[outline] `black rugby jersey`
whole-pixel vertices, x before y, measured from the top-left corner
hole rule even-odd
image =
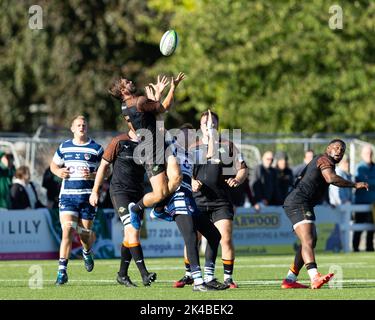
[[[327,154],[315,156],[311,162],[307,166],[303,175],[302,179],[300,180],[295,188],[287,197],[284,203],[284,206],[306,205],[313,206],[317,205],[322,199],[325,193],[327,192],[329,185],[322,174],[322,170],[329,168],[335,171],[335,163],[334,159]]]
[[[110,187],[110,194],[136,193],[142,196],[144,192],[144,177],[145,171],[143,166],[133,158],[133,153],[138,144],[137,142],[132,141],[127,134],[122,134],[112,139],[105,151],[102,158],[108,162],[113,164],[113,172]]]
[[[225,140],[215,142],[215,149],[218,152],[211,158],[206,160],[208,146],[201,141],[191,147],[191,149],[195,154],[195,161],[205,162],[205,159],[207,163],[200,164],[194,163],[193,178],[202,182],[202,188],[197,192],[192,193],[198,207],[202,210],[203,209],[207,210],[224,206],[231,206],[228,189],[229,187],[225,181],[227,179],[231,177],[235,177],[237,170],[247,167],[245,162],[238,150],[231,141]]]

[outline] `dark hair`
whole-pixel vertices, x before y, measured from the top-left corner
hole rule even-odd
[[[29,167],[25,166],[21,166],[18,168],[17,169],[15,173],[15,177],[18,179],[23,179],[23,178],[27,173],[31,174],[30,173]]]
[[[219,119],[217,113],[216,113],[212,111],[210,111],[212,116],[216,119],[216,120],[219,125]],[[208,117],[209,116],[209,112],[207,111],[206,111],[202,113],[200,119],[201,119],[206,116]]]
[[[339,139],[334,139],[330,141],[329,144],[330,145],[337,143],[339,143],[343,146],[346,147],[346,144],[343,140]]]
[[[194,129],[193,125],[190,123],[185,123],[181,125],[179,129],[181,130],[188,129]]]
[[[123,100],[121,91],[122,89],[122,78],[115,80],[112,84],[108,91],[111,95],[113,97],[121,101]]]

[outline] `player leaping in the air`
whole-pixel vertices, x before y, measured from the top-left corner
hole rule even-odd
[[[193,284],[193,291],[225,290],[229,287],[213,278],[203,281],[202,272],[199,261],[198,240],[198,231],[206,237],[208,243],[205,254],[205,265],[210,267],[215,264],[219,244],[221,237],[220,232],[210,220],[208,216],[200,213],[193,198],[191,182],[193,171],[193,165],[194,161],[192,152],[188,151],[189,145],[195,137],[195,131],[190,124],[185,124],[180,128],[181,132],[175,141],[170,146],[171,150],[176,157],[183,175],[183,179],[177,190],[154,208],[151,213],[152,218],[158,218],[170,221],[175,221],[183,237],[186,246],[187,258],[189,259]],[[191,133],[190,140],[188,134]]]
[[[359,182],[355,183],[344,179],[335,173],[335,165],[340,162],[344,155],[346,147],[345,142],[336,138],[329,143],[324,154],[316,156],[313,159],[305,168],[297,179],[294,185],[294,189],[287,197],[284,203],[284,208],[288,217],[292,222],[294,231],[301,242],[293,263],[286,277],[283,281],[281,287],[285,289],[296,288],[309,288],[297,282],[297,277],[304,264],[311,280],[311,289],[319,289],[332,278],[334,274],[321,275],[318,271],[315,259],[314,249],[317,241],[317,232],[316,234],[314,207],[322,198],[330,184],[341,187],[360,189],[366,188],[368,191],[368,184],[364,182]]]
[[[129,130],[137,135],[141,140],[141,136],[146,138],[142,143],[145,150],[150,150],[150,152],[146,152],[142,161],[150,181],[153,190],[142,197],[136,204],[133,203],[129,204],[130,221],[134,228],[140,229],[141,223],[141,216],[145,207],[151,207],[165,198],[176,190],[180,183],[182,178],[178,164],[173,156],[168,158],[166,167],[164,159],[164,152],[166,145],[159,150],[156,145],[157,134],[164,145],[164,132],[157,130],[156,119],[157,115],[165,112],[171,108],[173,102],[174,92],[178,85],[185,77],[184,73],[179,73],[176,78],[172,78],[169,91],[162,103],[161,100],[161,93],[168,84],[167,77],[158,77],[158,81],[153,87],[155,91],[155,101],[143,96],[136,96],[136,87],[132,81],[122,78],[114,82],[109,91],[112,96],[120,100],[122,104],[122,112],[128,124]],[[151,138],[144,137],[145,129]]]

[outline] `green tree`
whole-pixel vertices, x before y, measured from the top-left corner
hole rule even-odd
[[[328,25],[330,4],[323,0],[307,1],[254,1],[209,0],[196,1],[196,5],[181,9],[172,17],[171,25],[180,35],[180,46],[172,57],[160,59],[151,73],[164,71],[169,72],[185,71],[189,77],[180,90],[179,100],[184,101],[179,110],[197,109],[201,111],[213,106],[219,114],[223,127],[240,127],[246,132],[302,132],[310,134],[316,132],[339,132],[358,133],[375,129],[374,84],[374,22],[375,6],[372,1],[343,2],[344,28],[340,30],[331,30]]]

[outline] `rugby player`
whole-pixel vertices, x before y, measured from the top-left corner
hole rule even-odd
[[[319,202],[327,190],[330,184],[341,187],[360,189],[366,188],[368,191],[368,184],[364,182],[360,182],[354,183],[339,176],[335,172],[335,165],[340,162],[345,153],[346,145],[344,141],[336,139],[329,143],[324,154],[315,156],[302,172],[294,184],[294,188],[284,201],[284,209],[293,226],[293,230],[301,242],[301,244],[296,253],[294,261],[290,268],[286,277],[283,281],[281,287],[286,289],[293,288],[307,288],[309,287],[297,282],[297,277],[304,264],[311,280],[311,289],[319,289],[333,277],[333,273],[323,275],[318,272],[314,251],[316,245],[317,239],[314,208]]]
[[[127,134],[122,134],[112,139],[104,152],[95,180],[94,186],[89,200],[91,205],[97,206],[99,198],[99,190],[103,182],[111,163],[113,167],[112,178],[110,184],[110,194],[113,206],[120,218],[124,226],[124,237],[121,249],[121,256],[120,269],[117,276],[117,282],[128,287],[136,287],[128,275],[128,269],[132,256],[138,268],[142,278],[143,285],[148,286],[156,279],[156,273],[149,273],[145,265],[142,247],[140,241],[140,230],[133,227],[130,223],[130,214],[128,210],[129,203],[136,201],[144,194],[144,167],[134,161],[134,150],[139,143],[137,138],[133,132],[131,131]]]
[[[195,134],[189,139],[189,133],[195,132],[191,124],[185,124],[180,128],[181,132],[177,140],[173,142],[171,146],[179,164],[183,177],[181,184],[174,193],[156,206],[151,212],[151,218],[157,218],[164,219],[168,221],[175,221],[184,239],[188,259],[190,263],[191,279],[194,284],[193,291],[223,290],[229,288],[212,277],[208,279],[203,280],[199,259],[198,242],[198,231],[206,237],[208,243],[205,255],[205,268],[211,268],[215,263],[221,236],[219,231],[209,219],[208,215],[202,215],[197,208],[192,193],[191,180],[194,160],[191,152],[188,152],[189,141],[195,138]]]
[[[146,138],[143,142],[146,152],[145,159],[141,162],[144,166],[152,187],[152,192],[147,193],[135,203],[133,202],[129,204],[130,222],[136,229],[140,229],[141,223],[141,215],[145,207],[152,207],[177,189],[182,179],[178,164],[173,157],[167,158],[168,168],[166,168],[164,158],[164,149],[157,149],[156,143],[157,139],[156,136],[159,135],[164,145],[164,132],[159,131],[156,126],[156,116],[167,111],[171,108],[173,101],[174,93],[178,85],[185,77],[184,73],[179,73],[177,77],[171,79],[171,83],[169,91],[162,103],[160,102],[162,93],[164,89],[168,84],[167,78],[158,76],[157,84],[152,86],[155,91],[155,100],[151,100],[145,96],[136,96],[136,88],[133,82],[127,79],[122,78],[114,83],[109,91],[113,97],[119,99],[122,103],[122,112],[128,124],[129,130],[136,134],[139,139],[146,129],[151,135],[151,139]]]
[[[62,184],[59,197],[59,212],[62,231],[62,239],[60,247],[60,257],[56,285],[62,285],[68,282],[67,266],[71,251],[74,229],[79,234],[81,243],[83,247],[83,258],[85,267],[88,272],[92,272],[94,265],[93,254],[91,250],[93,239],[91,231],[96,212],[95,208],[89,204],[89,198],[94,182],[96,171],[101,159],[104,149],[87,135],[87,122],[84,116],[76,116],[71,123],[71,130],[73,134],[73,138],[66,141],[61,144],[55,153],[50,166],[51,172],[62,179]]]
[[[194,165],[192,184],[193,195],[200,212],[210,218],[218,229],[221,235],[222,261],[224,269],[224,283],[231,288],[237,288],[238,286],[233,280],[233,272],[235,255],[232,237],[232,228],[234,213],[233,206],[229,200],[228,189],[237,187],[244,182],[248,175],[248,168],[242,156],[232,142],[223,139],[218,135],[214,134],[218,127],[218,118],[217,114],[209,110],[201,115],[200,124],[203,136],[192,148],[199,156],[194,157],[201,159],[205,157],[207,161],[200,163]],[[180,280],[174,283],[174,287],[182,287],[186,284],[192,284],[189,261],[185,256],[185,276]],[[209,267],[204,267],[205,279],[214,278],[215,264]],[[231,158],[231,163],[223,163],[223,157]],[[231,175],[223,172],[224,169],[231,171]]]

